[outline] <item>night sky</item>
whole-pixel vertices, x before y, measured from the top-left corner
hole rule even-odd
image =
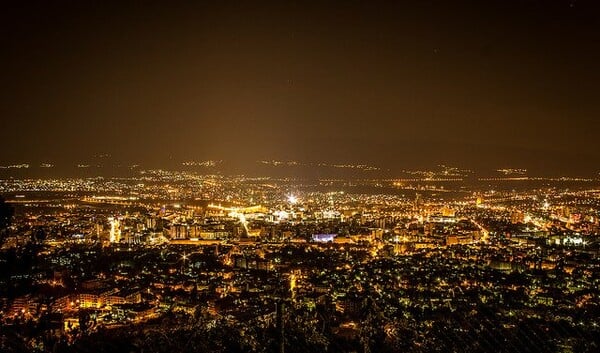
[[[394,4],[373,1],[209,2],[193,5],[171,1],[159,2],[45,1],[4,1],[0,13],[1,134],[1,163],[32,162],[75,163],[94,155],[108,153],[118,160],[159,165],[170,160],[224,159],[239,163],[264,159],[369,163],[392,168],[421,167],[445,163],[474,168],[522,167],[549,173],[597,173],[600,169],[600,11],[594,1],[398,1]]]

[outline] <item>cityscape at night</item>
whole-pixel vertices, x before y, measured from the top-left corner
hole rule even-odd
[[[472,171],[442,166],[423,171],[405,171],[403,179],[345,178],[310,179],[238,176],[199,172],[217,163],[204,160],[197,171],[131,170],[130,176],[62,178],[4,178],[1,183],[3,217],[12,209],[10,224],[3,218],[1,298],[4,350],[80,352],[95,344],[94,351],[370,351],[594,351],[598,345],[600,291],[600,178],[539,178],[526,176],[524,170],[494,172],[496,177],[479,177]],[[281,162],[286,167],[297,163]]]
[[[600,352],[600,96],[600,12],[590,0],[401,1],[158,2],[58,1],[20,1],[2,5],[0,24],[2,46],[0,104],[0,352],[78,353],[91,352],[290,352],[552,352],[569,353]]]

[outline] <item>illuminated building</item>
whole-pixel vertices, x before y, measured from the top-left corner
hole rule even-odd
[[[517,211],[515,211],[511,213],[511,221],[513,224],[520,223],[524,223],[525,219],[525,216],[523,212]]]
[[[457,212],[453,209],[449,207],[443,207],[441,213],[442,211],[442,216],[447,217],[455,217],[456,213]]]
[[[120,222],[118,218],[110,217],[109,219],[110,227],[110,231],[109,236],[110,234],[109,240],[111,243],[120,242],[121,238],[121,235]]]
[[[172,224],[169,233],[171,239],[186,239],[188,236],[188,229],[187,225],[183,224]]]

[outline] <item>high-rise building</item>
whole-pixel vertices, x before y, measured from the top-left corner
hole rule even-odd
[[[187,225],[183,224],[172,224],[170,228],[170,238],[173,239],[179,239],[177,240],[189,238],[188,237],[188,229]]]
[[[109,241],[112,243],[116,243],[120,242],[121,238],[121,233],[120,220],[117,218],[113,217],[109,217],[110,229],[110,231],[109,236],[110,234]]]

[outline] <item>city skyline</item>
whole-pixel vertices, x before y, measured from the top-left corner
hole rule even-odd
[[[481,178],[476,185],[462,178],[473,172],[444,166],[438,171],[406,171],[410,176],[400,179],[367,179],[231,176],[185,171],[136,169],[129,177],[88,177],[0,178],[0,346],[3,352],[100,352],[105,350],[144,352],[321,352],[427,352],[432,351],[481,352],[596,352],[599,345],[600,259],[600,192],[598,179],[526,178],[526,169],[499,169],[500,178]]]

